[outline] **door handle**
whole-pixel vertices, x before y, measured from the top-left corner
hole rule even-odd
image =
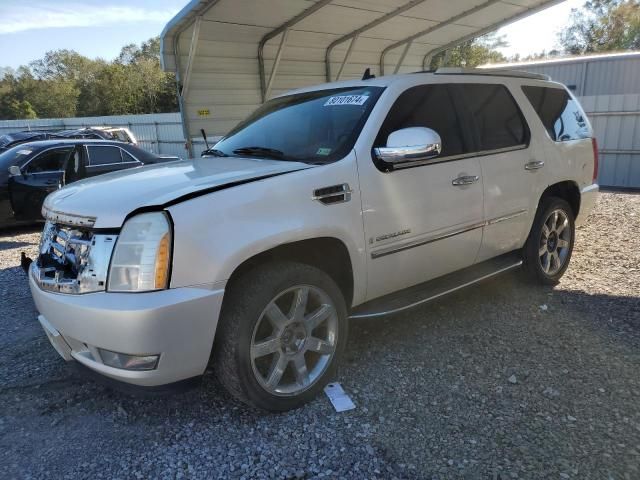
[[[456,186],[460,186],[469,185],[476,183],[479,179],[479,176],[475,175],[464,175],[458,177],[452,181],[452,185]]]
[[[525,170],[535,170],[539,169],[543,167],[545,163],[544,161],[531,161],[526,164],[525,165]]]

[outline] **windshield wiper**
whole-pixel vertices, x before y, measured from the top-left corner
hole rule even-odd
[[[281,160],[292,160],[286,158],[284,152],[279,150],[266,147],[254,146],[248,147],[243,147],[233,150],[233,153],[238,155],[255,156],[262,156],[270,158]]]
[[[218,157],[226,157],[230,156],[228,155],[222,151],[214,148],[211,148],[204,150],[201,155],[210,155]]]

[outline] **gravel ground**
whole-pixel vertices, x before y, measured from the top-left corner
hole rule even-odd
[[[179,395],[149,398],[132,398],[82,378],[58,357],[35,320],[36,314],[18,258],[22,249],[34,254],[39,234],[23,231],[0,235],[0,287],[2,295],[0,350],[0,478],[311,478],[568,479],[640,479],[640,238],[640,195],[603,193],[588,225],[579,230],[571,267],[559,286],[552,289],[526,285],[515,272],[412,311],[384,319],[353,322],[347,356],[338,377],[358,407],[354,411],[337,414],[324,396],[298,411],[275,415],[251,410],[231,399],[210,374],[199,388]]]

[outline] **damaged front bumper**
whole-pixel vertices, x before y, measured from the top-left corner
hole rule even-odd
[[[65,360],[73,359],[94,371],[115,380],[141,386],[159,386],[202,375],[208,364],[224,292],[224,283],[143,293],[119,293],[99,292],[76,295],[46,291],[40,285],[41,273],[35,262],[29,266],[29,283],[36,306],[40,313],[39,320],[53,346]],[[106,364],[100,351],[116,352],[129,356],[159,356],[153,369],[139,370],[113,367]]]

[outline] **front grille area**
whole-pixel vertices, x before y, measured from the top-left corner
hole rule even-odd
[[[32,265],[32,275],[42,289],[67,294],[80,294],[105,290],[108,266],[115,243],[118,235],[102,234],[96,234],[89,229],[75,226],[68,226],[47,221],[42,235],[38,259]]]

